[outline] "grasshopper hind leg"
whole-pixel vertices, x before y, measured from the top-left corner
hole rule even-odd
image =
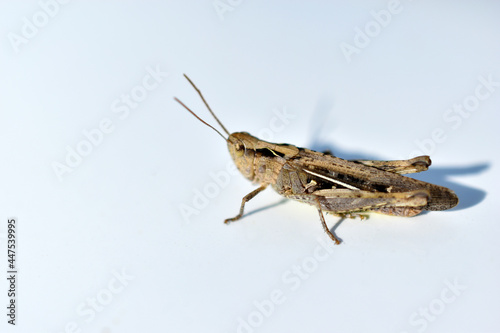
[[[412,216],[418,214],[426,205],[430,196],[429,191],[425,189],[405,192],[393,193],[380,193],[364,191],[355,191],[344,189],[327,189],[323,190],[318,190],[310,194],[287,195],[288,198],[314,205],[318,210],[321,222],[325,231],[328,235],[336,244],[340,243],[339,239],[331,233],[327,226],[323,215],[323,211],[345,218],[350,217],[361,216],[365,213],[374,212],[391,215],[404,216]]]
[[[379,208],[371,209],[370,212],[373,212],[386,215],[398,216],[409,217],[415,216],[419,214],[424,210],[423,207],[381,207]]]
[[[353,162],[361,164],[368,166],[374,167],[381,170],[398,174],[405,174],[422,172],[427,170],[431,164],[430,157],[425,155],[423,156],[419,156],[411,159],[405,160],[382,161],[374,160],[350,160]]]

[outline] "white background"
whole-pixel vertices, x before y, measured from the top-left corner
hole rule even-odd
[[[219,1],[219,13],[211,1],[109,1],[105,3],[74,1],[65,4],[45,1],[1,2],[0,103],[0,259],[5,273],[7,218],[17,217],[18,257],[17,326],[7,325],[7,280],[0,279],[1,332],[352,332],[500,332],[500,266],[498,206],[500,76],[499,3],[494,1],[401,1],[400,5],[384,1],[314,1]],[[333,228],[344,244],[334,247],[323,232],[315,208],[299,203],[284,201],[269,188],[248,204],[245,218],[228,226],[221,221],[236,214],[242,197],[256,187],[240,175],[228,173],[229,156],[223,140],[172,100],[177,96],[211,124],[216,124],[184,77],[183,72],[191,76],[227,128],[319,150],[329,149],[343,158],[400,159],[420,153],[430,154],[434,163],[429,171],[415,177],[454,189],[462,202],[455,209],[407,218],[373,215],[366,221],[348,220]],[[81,149],[87,155],[67,166],[68,151]],[[102,121],[112,125],[112,131],[101,136],[94,131]],[[129,109],[120,99],[132,94],[139,102]],[[156,82],[147,75],[152,69],[161,72]],[[285,121],[277,119],[276,112],[294,115]],[[83,132],[93,133],[95,145],[90,145]],[[452,110],[465,104],[470,110],[459,114]],[[332,228],[339,220],[329,214],[327,221]],[[208,191],[212,198],[200,199],[198,193]],[[488,89],[480,80],[494,82]]]

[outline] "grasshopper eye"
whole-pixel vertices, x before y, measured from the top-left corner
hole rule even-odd
[[[242,143],[238,143],[234,145],[235,151],[235,153],[236,157],[240,157],[244,155],[245,151],[245,147]]]

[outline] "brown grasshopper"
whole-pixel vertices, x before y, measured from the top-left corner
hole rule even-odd
[[[279,144],[263,141],[245,132],[229,133],[210,108],[200,91],[188,77],[184,75],[198,93],[212,115],[228,136],[227,139],[216,129],[204,121],[179,100],[175,99],[199,120],[216,131],[227,143],[230,154],[240,172],[251,181],[261,186],[243,197],[239,213],[235,217],[226,219],[225,223],[238,220],[243,216],[245,204],[270,185],[279,195],[315,206],[318,211],[323,229],[337,245],[341,242],[328,228],[323,215],[323,211],[343,217],[365,217],[364,213],[372,212],[390,215],[409,217],[414,216],[425,210],[433,211],[450,209],[458,204],[458,198],[454,192],[447,188],[403,176],[402,174],[416,173],[427,170],[431,163],[429,156],[421,156],[406,160],[383,161],[361,160],[345,160],[334,156],[330,153],[323,153],[287,144]]]

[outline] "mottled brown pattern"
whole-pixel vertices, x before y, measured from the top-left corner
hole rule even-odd
[[[230,153],[241,173],[250,180],[262,186],[243,198],[239,215],[225,222],[236,220],[243,216],[244,204],[269,185],[278,193],[287,198],[313,205],[318,209],[323,226],[330,237],[338,244],[339,240],[327,229],[322,212],[326,211],[343,216],[354,216],[364,212],[369,212],[408,217],[416,215],[425,210],[444,210],[454,207],[459,201],[454,192],[447,188],[403,176],[402,174],[424,171],[432,164],[429,156],[420,156],[409,160],[397,161],[375,161],[359,160],[349,161],[327,154],[285,144],[275,144],[260,140],[245,132],[238,132],[230,135],[227,141]]]
[[[226,140],[230,154],[240,172],[248,179],[261,186],[243,197],[238,215],[225,221],[226,223],[240,219],[243,215],[245,204],[270,185],[278,193],[288,198],[316,206],[324,230],[335,243],[339,244],[340,240],[328,229],[322,211],[330,212],[343,217],[364,216],[358,213],[369,212],[408,217],[416,215],[425,210],[445,210],[458,205],[458,199],[454,192],[447,188],[406,177],[400,175],[424,171],[432,164],[429,156],[420,156],[412,159],[396,161],[344,160],[335,156],[329,152],[322,153],[303,148],[299,148],[289,144],[277,144],[264,141],[244,132],[229,133],[212,111],[199,90],[189,78],[185,76],[198,93],[211,113],[228,136]],[[175,99],[198,119],[224,137],[219,131],[199,117],[180,101]]]

